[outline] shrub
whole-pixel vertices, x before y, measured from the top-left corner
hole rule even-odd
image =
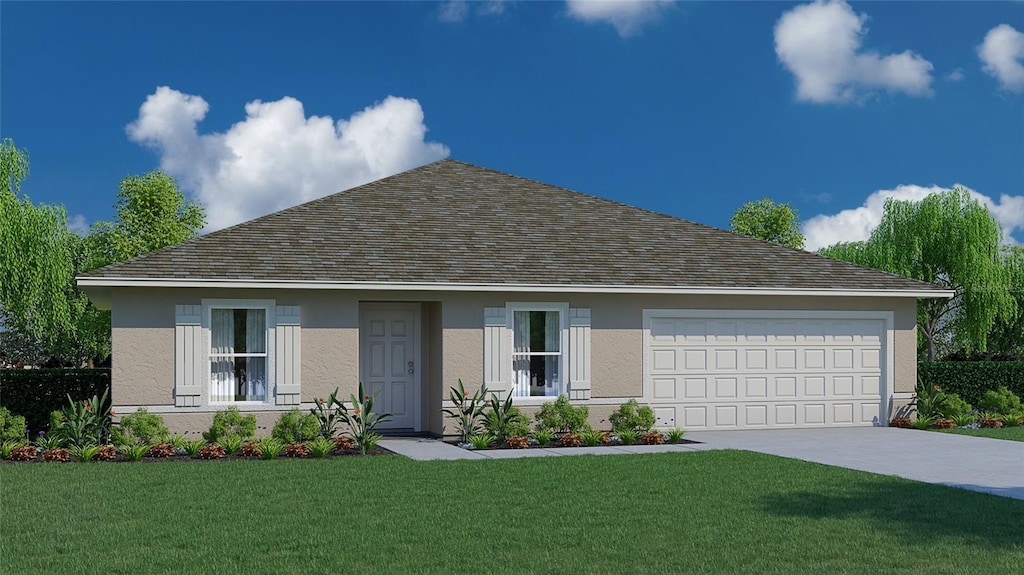
[[[258,442],[251,441],[242,445],[239,451],[240,455],[244,457],[260,457],[262,453],[261,447]]]
[[[934,421],[933,424],[934,427],[940,429],[950,429],[956,426],[955,422],[951,419],[939,418]]]
[[[533,438],[537,441],[538,445],[543,446],[549,444],[552,440],[553,436],[551,430],[541,429],[537,429],[532,434]]]
[[[316,438],[308,443],[307,446],[309,453],[315,458],[325,458],[334,448],[334,443],[330,440],[322,436]]]
[[[112,445],[108,444],[106,445],[99,446],[97,453],[94,455],[93,459],[99,461],[112,461],[116,459],[118,452],[117,448]]]
[[[946,418],[952,419],[958,416],[966,414],[972,411],[972,406],[961,398],[957,393],[951,393],[947,395],[942,411],[942,415]]]
[[[0,459],[10,459],[11,454],[14,449],[25,445],[24,439],[18,440],[13,440],[9,439],[0,443]]]
[[[986,391],[1006,387],[1019,396],[1024,395],[1024,361],[944,361],[942,362],[923,362],[918,364],[918,372],[921,384],[931,387],[937,385],[946,392],[955,393],[969,403],[977,406]]]
[[[191,457],[196,457],[200,451],[207,443],[202,440],[186,440],[182,446],[186,454]]]
[[[284,450],[285,446],[280,440],[272,437],[266,437],[259,439],[256,443],[258,444],[261,458],[267,460],[275,459]]]
[[[240,436],[243,440],[250,439],[255,435],[256,421],[255,416],[251,414],[243,416],[237,407],[231,407],[226,410],[219,411],[215,413],[211,427],[208,431],[203,433],[203,438],[210,443],[216,443],[222,438],[234,435]]]
[[[984,428],[997,428],[1002,427],[1002,423],[999,419],[992,417],[981,417],[978,421],[979,425]]]
[[[0,407],[0,442],[11,440],[25,440],[27,431],[26,426],[26,419],[22,416],[14,415],[6,408]]]
[[[132,444],[149,445],[167,441],[171,434],[160,415],[148,413],[147,408],[140,408],[134,413],[122,416],[119,424],[113,426],[110,433],[110,442],[116,445],[128,445]]]
[[[282,414],[274,426],[272,432],[272,436],[287,444],[305,441],[317,436],[320,430],[320,425],[316,416],[311,413],[304,414],[300,409],[295,408]]]
[[[977,416],[972,413],[965,413],[958,415],[951,417],[957,427],[962,427],[973,424],[977,421]]]
[[[365,455],[374,448],[382,436],[374,430],[381,423],[391,418],[390,413],[373,413],[374,397],[365,392],[363,383],[359,381],[358,390],[358,396],[352,395],[350,399],[353,406],[351,410],[342,402],[336,400],[340,418],[349,426],[349,435],[359,449],[361,454]]]
[[[285,446],[282,454],[284,457],[297,458],[304,458],[309,456],[310,452],[306,444],[297,442],[293,442]]]
[[[934,422],[936,418],[932,417],[923,417],[919,415],[913,422],[912,425],[915,429],[925,430],[930,428]]]
[[[644,444],[651,445],[657,445],[664,444],[665,440],[664,436],[661,432],[657,431],[652,431],[642,435],[642,439]]]
[[[470,445],[472,445],[474,449],[489,449],[495,441],[494,437],[488,434],[484,434],[480,435],[472,435],[468,438]]]
[[[46,462],[59,462],[61,463],[71,461],[72,453],[66,448],[58,447],[51,449],[42,451],[43,460]],[[91,460],[91,454],[90,458],[81,461],[87,461]],[[81,449],[80,447],[75,449]]]
[[[11,450],[9,458],[12,461],[34,461],[38,456],[38,451],[36,447],[31,445],[21,445],[23,446],[16,447]]]
[[[149,456],[157,458],[165,458],[173,456],[176,453],[173,444],[165,442],[153,445],[149,449]]]
[[[529,439],[525,436],[516,435],[508,437],[505,441],[505,446],[512,449],[526,449],[529,445]]]
[[[442,409],[442,413],[455,421],[461,442],[466,443],[469,436],[478,433],[480,429],[479,421],[486,407],[483,389],[478,389],[471,397],[467,393],[461,379],[458,379],[458,387],[450,387],[449,398],[454,407]]]
[[[558,435],[571,434],[577,434],[589,428],[588,422],[589,410],[587,406],[573,407],[567,395],[560,395],[553,403],[549,402],[543,404],[538,412],[534,417],[538,428],[549,430]]]
[[[630,399],[629,401],[619,406],[618,410],[612,413],[609,419],[612,424],[612,428],[614,432],[618,432],[628,429],[635,431],[639,434],[648,433],[655,423],[655,416],[652,408],[648,406],[639,406],[638,402],[634,399]]]
[[[680,428],[673,428],[668,431],[667,436],[667,441],[670,443],[677,443],[681,442],[685,433],[685,430]]]
[[[314,416],[317,420],[319,428],[318,434],[322,437],[329,440],[334,437],[339,420],[339,411],[336,406],[339,403],[337,399],[338,388],[337,388],[326,398],[314,398],[315,407],[310,408],[310,414]]]
[[[631,445],[637,442],[639,438],[639,434],[635,430],[629,429],[621,430],[617,435],[621,444],[626,445]]]
[[[1003,425],[1003,427],[1013,427],[1020,426],[1024,420],[1024,414],[1018,413],[1006,413],[1008,414],[1003,414],[998,418]]]
[[[579,447],[583,445],[583,440],[581,435],[572,433],[567,433],[562,435],[559,441],[562,446],[567,447]]]
[[[357,449],[355,443],[350,437],[342,436],[343,437],[338,437],[333,440],[334,449],[341,451],[349,451]]]
[[[111,424],[111,408],[108,400],[109,388],[100,395],[80,401],[75,400],[68,396],[68,403],[62,411],[51,414],[51,423],[50,436],[58,436],[71,446],[101,445],[105,443]]]
[[[225,453],[228,455],[232,455],[237,452],[241,448],[244,441],[243,438],[237,435],[232,435],[220,439],[216,444],[224,448]]]
[[[596,430],[587,430],[580,434],[583,443],[588,446],[597,446],[602,444],[604,439],[604,433]]]
[[[134,462],[138,461],[149,452],[151,446],[145,445],[121,445],[118,449],[128,460]]]
[[[198,458],[207,460],[222,459],[225,455],[225,448],[218,444],[204,444],[196,454]]]
[[[40,431],[35,442],[36,446],[44,450],[51,449],[64,446],[64,440],[59,434],[53,433],[48,435],[44,432]]]
[[[69,395],[73,401],[81,401],[101,394],[110,384],[110,369],[0,369],[0,405],[25,418],[27,427],[33,435],[47,427],[50,413],[55,410],[60,410],[66,403]]]
[[[986,391],[982,398],[978,403],[980,408],[990,411],[995,411],[1001,414],[1015,413],[1021,410],[1021,402],[1019,397],[1006,387],[1003,386],[995,390]]]
[[[909,418],[905,417],[895,417],[891,422],[891,426],[899,428],[909,429],[913,426],[912,422]]]
[[[512,395],[511,391],[504,401],[500,401],[496,395],[492,395],[489,404],[489,410],[484,415],[484,422],[483,427],[487,434],[493,436],[496,442],[504,444],[508,438],[515,436],[527,436],[529,432],[529,419],[516,407],[512,403]]]

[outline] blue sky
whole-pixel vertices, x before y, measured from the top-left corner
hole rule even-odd
[[[186,192],[207,205],[213,229],[446,156],[720,227],[746,201],[767,197],[798,207],[812,246],[861,238],[877,220],[885,196],[916,198],[934,189],[962,184],[977,192],[1010,233],[1011,241],[1024,242],[1024,2],[762,3],[397,2],[375,3],[28,3],[0,2],[0,134],[30,152],[32,175],[22,188],[35,202],[63,203],[76,226],[111,217],[119,179],[163,166]]]

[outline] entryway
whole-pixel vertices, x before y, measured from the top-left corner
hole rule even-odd
[[[420,418],[420,329],[420,303],[361,303],[360,308],[360,377],[368,392],[376,396],[374,411],[392,414],[392,419],[380,424],[380,428],[418,430],[422,429]]]

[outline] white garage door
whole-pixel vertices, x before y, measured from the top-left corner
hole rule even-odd
[[[868,425],[879,424],[884,386],[886,323],[882,318],[860,318],[853,312],[833,312],[839,317],[830,317],[819,312],[752,312],[734,317],[724,312],[674,310],[646,312],[645,394],[655,409],[659,426],[701,429],[774,428]]]

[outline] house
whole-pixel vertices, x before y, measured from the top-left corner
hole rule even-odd
[[[77,282],[97,305],[112,309],[112,399],[121,414],[141,406],[162,415],[174,431],[207,429],[213,412],[233,405],[257,415],[259,424],[270,427],[283,410],[303,406],[339,387],[346,398],[362,379],[390,414],[392,428],[442,434],[442,406],[456,380],[514,399],[527,412],[563,393],[589,408],[595,426],[629,397],[654,407],[659,426],[711,429],[886,425],[894,406],[908,402],[916,382],[916,299],[952,296],[938,287],[453,160],[444,160],[272,214],[83,275]]]

